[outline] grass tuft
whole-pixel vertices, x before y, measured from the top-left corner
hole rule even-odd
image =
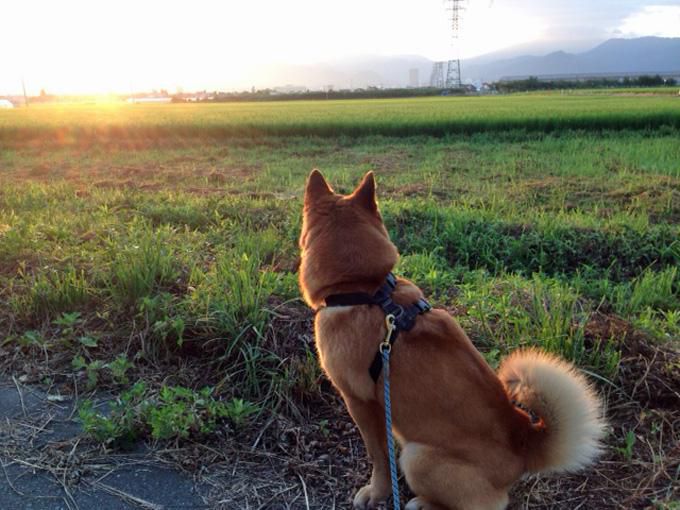
[[[145,223],[133,223],[127,235],[112,247],[114,258],[111,264],[107,282],[108,290],[115,303],[127,308],[135,306],[140,299],[149,296],[160,289],[169,288],[176,284],[179,273],[178,262],[173,247],[172,239],[174,232],[172,228],[166,226],[162,226],[155,230]]]

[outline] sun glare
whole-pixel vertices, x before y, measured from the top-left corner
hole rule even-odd
[[[286,3],[271,0],[216,2],[197,0],[189,6],[177,0],[139,2],[131,0],[113,2],[26,0],[3,6],[3,19],[12,19],[0,29],[0,47],[13,49],[3,55],[3,69],[0,75],[0,93],[20,93],[23,78],[29,94],[38,94],[43,88],[49,93],[127,93],[153,90],[239,90],[285,84],[272,82],[273,73],[282,65],[334,64],[338,60],[360,55],[419,55],[435,61],[455,57],[468,58],[514,46],[548,39],[563,12],[575,10],[563,4],[550,6],[530,0],[469,0],[464,11],[460,37],[456,44],[452,41],[445,0],[428,0],[416,3],[409,0],[347,0],[343,3],[326,0],[296,0]],[[680,6],[646,6],[624,20],[619,32],[632,35],[680,36]]]

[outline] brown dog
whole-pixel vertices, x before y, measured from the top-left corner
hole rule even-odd
[[[599,399],[573,366],[550,355],[532,350],[518,350],[505,359],[496,375],[454,319],[445,310],[433,310],[417,318],[414,329],[400,333],[391,354],[391,382],[394,432],[402,448],[400,463],[410,489],[419,496],[409,502],[405,509],[505,509],[510,486],[526,472],[569,471],[585,466],[598,454],[604,426]],[[333,294],[377,291],[398,260],[398,252],[389,239],[376,203],[374,175],[368,172],[357,189],[349,196],[336,195],[316,169],[309,176],[305,191],[301,248],[300,284],[306,302],[317,312],[315,323],[316,343],[322,367],[341,394],[361,434],[374,465],[370,482],[354,496],[354,508],[373,508],[390,495],[382,378],[375,384],[368,369],[386,333],[385,315],[379,306],[364,305],[325,308],[325,298]],[[423,295],[413,283],[400,278],[392,298],[399,304],[409,305]]]

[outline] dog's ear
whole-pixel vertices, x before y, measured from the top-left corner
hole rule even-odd
[[[353,201],[371,212],[377,212],[376,187],[373,171],[369,171],[364,177],[358,187],[356,188],[351,197]]]
[[[332,188],[330,187],[321,173],[318,169],[313,169],[308,178],[306,183],[304,200],[305,204],[311,203],[322,197],[333,194]]]

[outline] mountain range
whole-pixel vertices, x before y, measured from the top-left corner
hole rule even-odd
[[[680,38],[643,37],[631,39],[610,39],[585,52],[575,53],[555,51],[542,55],[528,55],[506,50],[498,54],[490,54],[461,61],[463,82],[474,83],[496,81],[502,78],[551,75],[636,74],[677,73],[680,77]],[[346,59],[312,65],[282,65],[268,69],[259,79],[268,83],[289,84],[298,84],[311,89],[318,89],[332,85],[336,89],[374,86],[391,87],[411,86],[410,71],[416,69],[418,85],[423,86],[429,83],[433,61],[419,55],[401,55],[397,56],[372,56]]]
[[[557,51],[541,56],[520,56],[513,58],[481,62],[477,58],[463,63],[465,79],[487,81],[495,81],[504,77],[554,75],[641,74],[667,73],[680,72],[680,38],[643,37],[634,39],[610,39],[583,53],[567,53],[563,51]]]

